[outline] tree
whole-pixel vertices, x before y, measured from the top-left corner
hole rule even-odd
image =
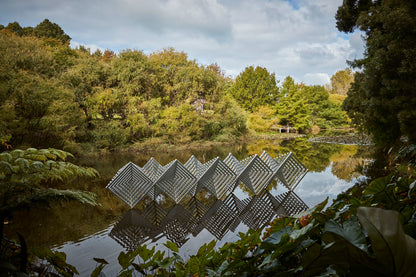
[[[416,142],[416,37],[416,3],[412,1],[384,0],[377,1],[363,0],[346,0],[339,8],[336,15],[338,30],[346,32],[351,32],[357,28],[365,32],[366,44],[366,51],[363,59],[357,60],[351,63],[354,67],[362,69],[355,76],[353,84],[349,91],[343,106],[354,123],[372,135],[374,141],[380,146],[387,146],[399,142],[400,136],[406,136],[411,143]]]
[[[16,145],[28,143],[33,146],[49,146],[62,147],[62,141],[67,139],[68,124],[77,125],[79,111],[74,107],[71,92],[63,87],[59,78],[62,67],[58,64],[56,54],[67,46],[50,47],[45,45],[43,40],[35,37],[21,37],[3,29],[0,33],[0,135],[12,135],[11,144]],[[65,117],[71,120],[58,122],[57,119],[64,119]],[[67,117],[76,114],[72,119]],[[68,112],[73,108],[73,112]]]
[[[71,39],[71,37],[64,32],[58,24],[50,22],[47,18],[45,20],[38,24],[33,30],[34,35],[38,37],[44,37],[56,39],[62,42],[63,43],[61,44],[68,45]]]
[[[22,32],[23,30],[19,23],[15,21],[16,22],[9,23],[6,27],[5,29],[9,31],[18,35],[22,35]]]
[[[275,105],[277,102],[277,98],[279,91],[274,73],[269,73],[266,68],[258,66],[255,68],[251,66],[245,68],[245,70],[237,76],[234,84],[230,87],[229,92],[244,109],[253,112],[260,106],[267,105]]]
[[[347,118],[345,112],[341,109],[340,105],[338,105],[329,100],[329,94],[326,89],[322,86],[302,86],[301,90],[303,95],[306,99],[311,116],[311,120],[313,125],[317,125],[321,128],[330,128],[342,126],[342,125],[347,123]]]
[[[331,86],[330,93],[335,94],[343,95],[347,95],[347,93],[354,79],[354,75],[350,68],[346,68],[345,70],[341,70],[336,72],[335,74],[331,76]]]
[[[280,119],[280,123],[284,125],[289,125],[301,131],[304,131],[311,127],[311,115],[310,110],[306,99],[302,93],[302,87],[294,82],[293,77],[287,76],[282,84],[279,97],[279,102],[277,106],[277,111]]]

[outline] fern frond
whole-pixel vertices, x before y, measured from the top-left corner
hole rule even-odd
[[[49,148],[48,151],[51,151],[49,152],[55,155],[60,159],[64,161],[65,161],[67,157],[75,157],[70,153],[62,150],[51,148]]]
[[[0,161],[0,175],[8,175],[13,173],[14,171],[13,166],[8,162],[4,161]]]
[[[68,157],[73,157],[71,153],[51,148],[49,149],[40,149],[30,148],[25,150],[14,150],[10,152],[1,153],[0,158],[0,193],[7,196],[0,207],[0,213],[11,213],[16,210],[23,208],[30,208],[34,204],[47,204],[52,201],[65,200],[72,200],[92,205],[97,205],[96,195],[92,193],[70,190],[66,190],[50,189],[43,187],[45,181],[64,181],[75,176],[91,177],[95,177],[100,174],[93,168],[81,167],[64,160]]]
[[[23,158],[19,158],[15,160],[15,164],[18,166],[21,171],[25,172],[29,167],[29,163],[27,159]]]
[[[24,156],[25,152],[24,150],[17,149],[10,152],[11,156],[12,154],[13,159],[16,159]]]
[[[33,153],[31,154],[26,154],[24,157],[27,159],[35,161],[40,161],[44,162],[47,161],[48,158],[45,155]]]
[[[29,172],[31,173],[35,173],[41,171],[45,166],[45,164],[41,162],[37,161],[34,162],[29,165]]]
[[[9,163],[11,162],[13,158],[11,154],[6,152],[2,153],[0,153],[0,161],[8,162]]]
[[[42,206],[49,205],[54,202],[67,201],[76,201],[84,204],[88,204],[94,206],[101,206],[97,201],[97,197],[95,193],[73,190],[46,189],[33,189],[31,194],[22,195],[6,205],[0,206],[0,214],[9,214],[16,211],[25,209],[30,208],[36,205]]]
[[[25,150],[25,154],[34,154],[38,152],[39,151],[35,148],[29,148]]]
[[[89,192],[80,191],[74,190],[70,190],[48,189],[39,191],[39,192],[33,195],[30,199],[32,203],[47,202],[58,201],[63,200],[72,201],[76,201],[84,204],[88,204],[94,206],[99,205],[96,194]]]
[[[47,159],[51,160],[55,160],[57,159],[57,155],[53,154],[49,149],[40,149],[39,151],[39,155],[40,154],[44,155]]]

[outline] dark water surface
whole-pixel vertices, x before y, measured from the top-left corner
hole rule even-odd
[[[185,258],[196,253],[200,246],[213,240],[217,240],[217,247],[238,239],[238,232],[245,232],[250,228],[262,228],[279,214],[293,213],[320,203],[327,198],[334,199],[336,195],[352,186],[357,178],[364,178],[361,172],[363,167],[371,158],[371,147],[365,146],[311,143],[301,138],[289,140],[258,140],[250,144],[227,146],[218,146],[207,149],[147,153],[143,154],[119,153],[103,156],[95,156],[82,159],[76,163],[96,168],[100,172],[101,178],[94,180],[76,180],[71,186],[83,190],[94,191],[98,196],[102,207],[91,207],[74,203],[69,203],[48,208],[35,209],[19,214],[5,231],[10,237],[17,231],[25,236],[29,248],[49,247],[67,254],[67,262],[77,267],[81,276],[89,276],[97,265],[93,258],[102,258],[111,263],[103,270],[109,276],[115,276],[120,269],[117,259],[119,252],[133,249],[139,244],[145,243],[170,253],[163,245],[167,240],[173,241],[180,246],[180,254]],[[163,165],[175,159],[185,163],[193,154],[203,163],[218,156],[223,160],[230,152],[240,160],[254,154],[260,154],[264,149],[273,157],[291,151],[310,170],[292,194],[280,185],[273,183],[263,195],[253,196],[240,187],[224,201],[217,201],[208,194],[200,193],[197,198],[178,205],[162,199],[157,203],[147,200],[131,210],[120,200],[105,189],[106,185],[120,168],[130,161],[142,167],[152,156]],[[276,213],[271,210],[269,205],[278,205]]]

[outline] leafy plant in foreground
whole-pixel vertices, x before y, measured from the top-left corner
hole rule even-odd
[[[166,258],[163,252],[154,252],[154,248],[149,250],[146,246],[140,246],[136,251],[120,254],[119,261],[123,268],[128,271],[128,276],[137,271],[149,276],[276,276],[360,276],[414,276],[416,272],[416,245],[415,236],[416,208],[415,169],[403,171],[403,165],[412,160],[407,157],[406,163],[398,164],[390,175],[373,180],[368,186],[356,186],[347,192],[339,195],[330,206],[326,207],[328,199],[307,211],[295,216],[276,218],[264,232],[250,230],[247,234],[239,233],[240,239],[232,243],[227,243],[216,251],[214,241],[204,245],[186,263],[178,254],[178,248],[171,241],[165,244],[174,254]],[[94,277],[98,275],[105,266],[103,262],[94,272]],[[144,262],[134,262],[140,257]],[[399,154],[395,162],[401,162]],[[120,275],[127,274],[123,270]]]
[[[66,200],[73,200],[92,205],[97,205],[95,193],[85,192],[67,189],[58,189],[54,187],[55,183],[64,181],[76,176],[97,177],[99,172],[91,168],[87,168],[78,166],[66,161],[67,157],[72,157],[72,154],[61,150],[53,149],[40,149],[30,148],[25,150],[16,150],[0,153],[0,253],[2,253],[3,242],[3,228],[5,220],[12,218],[14,213],[19,210],[32,208],[37,205],[47,205],[52,202]],[[3,262],[0,270],[6,267],[13,268],[13,266],[5,262],[6,257],[2,256],[0,257]],[[26,272],[26,263],[21,263],[19,271]],[[24,239],[20,235],[20,241],[22,252],[24,249]],[[21,259],[27,260],[27,252],[26,255],[22,255]]]

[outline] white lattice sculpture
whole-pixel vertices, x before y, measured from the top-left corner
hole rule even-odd
[[[246,186],[252,193],[257,194],[266,189],[273,180],[279,181],[292,192],[308,171],[292,153],[289,153],[273,158],[265,150],[260,156],[254,155],[240,161],[230,153],[223,161],[218,157],[202,164],[194,155],[183,165],[177,159],[162,167],[153,157],[141,168],[130,162],[118,171],[118,172],[106,187],[132,208],[146,195],[154,199],[161,193],[172,199],[175,203],[179,203],[187,195],[195,196],[203,187],[219,199],[222,199],[230,193],[240,184]]]
[[[198,180],[197,187],[195,192],[197,193],[203,188],[207,189],[210,192],[217,198],[222,198],[229,191],[231,191],[231,187],[234,185],[236,178],[236,174],[218,157],[207,162],[208,163],[203,164],[200,162],[192,155],[190,159],[185,163],[185,167],[196,176]]]
[[[152,181],[138,166],[131,162],[130,162],[120,169],[109,183],[106,188],[111,191],[124,202],[132,208],[146,195],[150,193],[153,189],[154,185]]]

